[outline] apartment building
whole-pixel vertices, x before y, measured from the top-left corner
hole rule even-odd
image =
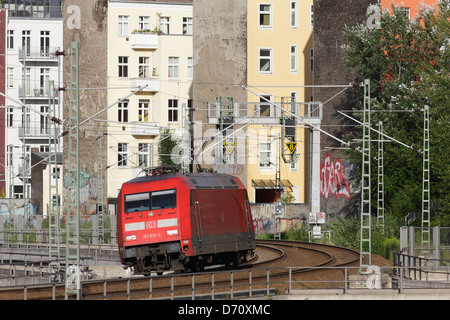
[[[174,0],[165,2],[110,0],[108,10],[108,89],[107,100],[109,105],[117,104],[107,111],[107,156],[108,168],[107,172],[108,198],[116,198],[123,182],[136,177],[146,168],[158,165],[158,142],[167,136],[161,136],[162,130],[168,129],[174,132],[181,128],[184,110],[192,105],[193,55],[193,10],[192,1],[178,1]],[[130,92],[138,88],[143,89],[129,97]]]
[[[311,88],[313,75],[313,12],[312,1],[226,1],[214,5],[216,15],[210,16],[212,4],[206,1],[194,0],[196,26],[194,40],[194,103],[195,107],[194,118],[196,126],[202,125],[204,140],[194,141],[195,153],[204,156],[197,159],[203,167],[238,176],[247,187],[250,202],[276,202],[278,187],[281,187],[284,197],[295,203],[310,203],[312,198],[311,159],[313,153],[312,146],[320,147],[320,143],[311,144],[311,127],[292,115],[281,111],[280,107],[292,111],[295,116],[307,118],[320,127],[320,104],[309,103],[314,99]],[[211,142],[205,142],[214,130],[221,133]],[[213,165],[204,159],[214,158]]]
[[[47,155],[54,140],[50,141],[50,123],[46,116],[54,109],[54,116],[62,118],[61,107],[62,99],[58,93],[50,100],[50,84],[53,83],[55,87],[59,88],[62,82],[62,60],[56,54],[62,47],[63,41],[62,14],[59,0],[51,1],[29,1],[29,2],[9,0],[2,3],[2,7],[7,11],[5,72],[6,76],[6,84],[5,93],[7,97],[5,104],[5,132],[5,151],[6,157],[5,192],[6,198],[23,198],[30,199],[32,195],[31,162],[31,153],[35,152],[43,155]],[[47,204],[38,202],[37,206],[44,208]],[[61,151],[62,145],[58,139],[58,151]]]

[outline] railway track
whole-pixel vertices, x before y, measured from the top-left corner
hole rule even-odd
[[[82,299],[102,300],[147,299],[191,299],[204,295],[210,299],[225,295],[233,297],[236,292],[244,290],[249,292],[264,291],[267,295],[270,291],[283,292],[287,290],[287,279],[298,282],[304,287],[310,287],[314,286],[308,281],[331,278],[342,279],[343,271],[334,267],[355,265],[359,260],[359,252],[349,249],[310,243],[273,240],[258,240],[257,245],[256,256],[249,262],[242,265],[236,270],[231,270],[220,267],[208,269],[203,272],[194,274],[178,274],[174,273],[157,277],[140,277],[94,280],[82,281]],[[0,289],[0,300],[57,300],[64,299],[65,289],[64,284],[55,284],[51,285],[40,285]],[[314,269],[318,267],[330,267],[330,269]],[[322,286],[321,282],[314,282],[315,286]],[[291,270],[286,267],[296,267]]]

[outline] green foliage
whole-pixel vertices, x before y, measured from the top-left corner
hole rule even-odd
[[[171,156],[172,152],[178,143],[178,141],[173,139],[172,140],[172,135],[170,129],[164,129],[162,133],[161,134],[161,139],[158,144],[158,148],[159,158],[160,164],[164,166],[167,165],[174,165],[173,160],[172,162]]]
[[[448,0],[439,2],[437,11],[424,8],[420,11],[418,19],[409,20],[405,15],[403,8],[392,7],[392,15],[386,9],[381,18],[381,29],[369,29],[365,24],[346,30],[347,44],[344,48],[346,61],[359,77],[371,80],[371,109],[378,112],[372,112],[372,126],[383,121],[384,133],[418,150],[423,150],[423,107],[427,104],[430,108],[430,147],[432,216],[434,225],[450,226],[450,201],[448,189],[450,182],[450,150],[448,146],[450,127],[450,108],[448,108],[448,98],[450,94],[450,8]],[[385,143],[384,156],[385,202],[387,211],[401,218],[410,212],[420,213],[421,209],[423,153],[415,152],[395,142]],[[356,162],[361,162],[361,155],[357,153],[350,154]],[[376,184],[372,183],[372,199],[376,199]],[[372,164],[372,177],[376,177],[377,166]],[[373,143],[372,155],[377,155],[377,145]],[[361,112],[354,112],[355,118],[361,118]],[[352,138],[360,138],[357,132]]]
[[[371,253],[382,256],[388,259],[391,259],[392,252],[399,248],[399,230],[397,227],[400,221],[396,221],[392,215],[386,215],[384,228],[376,222],[376,217],[372,217],[371,232],[371,242],[372,244]],[[361,227],[359,219],[355,216],[345,218],[339,215],[332,223],[328,224],[328,227],[331,231],[331,242],[335,245],[358,250],[360,249],[360,232]]]

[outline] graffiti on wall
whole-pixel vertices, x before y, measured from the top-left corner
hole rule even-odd
[[[320,176],[321,183],[320,184],[320,191],[321,193],[327,200],[330,196],[334,196],[338,198],[344,197],[351,200],[351,195],[349,183],[345,178],[342,162],[338,159],[332,160],[330,154],[326,153],[324,157],[323,161],[321,165]]]
[[[81,170],[79,175],[80,183],[80,203],[85,203],[89,201],[89,199],[97,199],[97,184],[98,180],[96,176],[94,176],[88,171]],[[64,187],[68,189],[68,176],[66,173],[64,176]],[[76,182],[75,181],[75,177],[72,177],[72,183]],[[72,196],[74,199],[75,197],[73,194]]]

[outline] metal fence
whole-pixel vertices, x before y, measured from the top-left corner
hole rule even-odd
[[[141,278],[148,280],[148,287],[133,293],[133,284],[131,278],[126,280],[126,288],[119,292],[115,289],[112,294],[109,289],[117,286],[118,281],[123,281],[123,279],[104,279],[83,281],[82,286],[96,282],[103,286],[103,292],[91,297],[81,297],[81,299],[100,299],[104,300],[115,299],[130,300],[134,298],[145,299],[168,299],[173,300],[177,299],[190,300],[204,299],[211,300],[219,299],[250,298],[258,296],[292,295],[308,293],[308,289],[320,288],[326,295],[326,291],[339,290],[339,293],[345,295],[350,293],[355,294],[362,292],[367,294],[367,290],[373,293],[379,292],[401,294],[415,288],[422,289],[433,288],[433,285],[417,285],[417,282],[404,277],[409,271],[403,267],[384,267],[374,268],[372,273],[367,275],[355,275],[357,267],[287,267],[283,268],[272,268],[216,272],[206,272],[190,274],[183,277],[172,275]],[[303,269],[314,270],[335,270],[340,275],[328,280],[300,280],[297,273]],[[25,286],[11,286],[10,289],[23,289],[23,299],[28,300],[27,292],[39,285],[27,285]],[[171,284],[162,290],[160,279],[165,279]],[[53,283],[53,300],[57,298],[55,294],[56,288],[62,284]],[[288,275],[281,279],[279,275],[280,271]],[[182,288],[178,285],[180,280],[184,284]],[[223,280],[222,274],[226,274],[227,280]],[[208,284],[205,286],[205,279],[209,279]],[[266,275],[256,277],[257,273]],[[185,283],[191,283],[187,288]]]
[[[0,243],[49,243],[49,224],[48,219],[40,215],[0,215]],[[108,215],[101,217],[97,215],[82,215],[80,219],[80,244],[106,244],[117,245],[117,229],[116,216]],[[65,218],[61,216],[60,225],[60,242],[64,244],[66,237]]]

